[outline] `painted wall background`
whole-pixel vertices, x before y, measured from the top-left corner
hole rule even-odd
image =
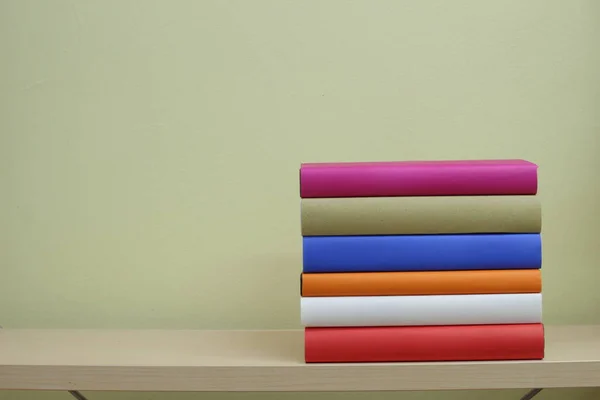
[[[600,3],[591,0],[403,1],[275,1],[1,0],[0,5],[0,239],[0,324],[5,327],[122,328],[299,328],[298,274],[301,269],[297,168],[304,161],[488,158],[525,158],[540,164],[540,190],[544,215],[544,317],[546,323],[600,323],[600,303],[598,254],[600,139]],[[409,399],[516,399],[523,391],[422,393],[246,394],[88,393],[89,399]],[[539,399],[598,399],[598,390],[544,390]],[[0,399],[67,399],[69,394],[3,392]]]

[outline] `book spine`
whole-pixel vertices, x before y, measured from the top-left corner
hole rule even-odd
[[[301,322],[304,327],[379,326],[406,326],[507,324],[538,323],[542,322],[542,293],[526,293],[522,294],[447,295],[391,296],[314,297],[301,297]]]
[[[303,273],[340,272],[373,272],[418,271],[473,270],[519,269],[540,269],[542,260],[541,243],[541,234],[451,234],[447,235],[396,235],[374,236],[337,236],[303,237]]]
[[[544,329],[542,324],[521,324],[519,325],[499,325],[392,327],[330,328],[326,327],[305,329],[305,362],[310,363],[383,362],[442,361],[480,361],[544,359]]]
[[[335,197],[413,196],[492,195],[533,195],[537,193],[537,165],[525,161],[519,162],[511,161],[490,163],[471,161],[463,161],[454,163],[373,163],[352,165],[348,164],[330,165],[303,165],[300,169],[300,196],[304,198]]]
[[[541,205],[538,196],[446,196],[442,197],[375,197],[353,198],[319,198],[301,199],[301,227],[303,236],[375,235],[427,234],[497,233],[540,233],[542,224]]]
[[[302,274],[301,287],[301,296],[308,297],[353,296],[430,295],[490,294],[515,293],[540,293],[542,285],[541,270],[492,270],[456,271],[398,272],[373,272],[337,273],[320,273]]]

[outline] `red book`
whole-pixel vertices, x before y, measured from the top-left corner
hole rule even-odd
[[[323,327],[305,328],[305,362],[310,363],[381,362],[442,361],[483,361],[544,359],[544,329],[543,324],[432,326],[370,327]]]

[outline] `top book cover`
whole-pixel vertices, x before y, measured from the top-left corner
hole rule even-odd
[[[410,161],[356,162],[326,163],[302,163],[300,169],[300,198],[366,197],[393,196],[464,196],[487,195],[536,195],[538,187],[538,165],[529,161],[518,159],[507,159],[503,160],[466,160]]]

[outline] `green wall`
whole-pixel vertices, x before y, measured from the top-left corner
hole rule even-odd
[[[0,267],[0,324],[5,327],[192,328],[299,328],[298,274],[301,270],[298,183],[298,164],[307,161],[486,158],[526,158],[539,164],[544,224],[544,317],[546,323],[600,323],[600,303],[598,255],[600,139],[600,2],[590,0],[318,1],[243,0],[233,1],[0,0]],[[495,392],[354,394],[160,394],[88,393],[89,399],[397,399],[516,399],[524,390]],[[591,390],[547,390],[538,399],[599,399],[600,392]],[[69,399],[66,393],[3,393],[1,399]]]

